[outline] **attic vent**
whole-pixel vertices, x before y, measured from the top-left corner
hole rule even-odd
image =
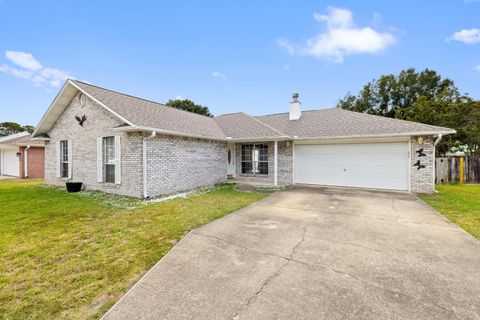
[[[80,93],[79,98],[80,105],[83,106],[86,104],[86,96],[82,93]]]

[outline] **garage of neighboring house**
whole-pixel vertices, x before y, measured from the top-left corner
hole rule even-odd
[[[330,144],[296,144],[294,150],[294,183],[336,186],[357,187],[398,190],[409,190],[409,142],[377,142],[375,143],[352,143]]]
[[[4,148],[0,150],[1,156],[1,175],[11,176],[18,177],[20,176],[20,172],[19,168],[20,168],[19,154],[17,155],[18,151],[18,147],[14,148]]]
[[[32,140],[32,139],[29,133],[24,132],[0,138],[0,175],[23,178],[43,178],[44,176],[45,159],[44,142],[42,141]]]

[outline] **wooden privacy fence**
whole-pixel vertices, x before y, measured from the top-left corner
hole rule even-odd
[[[460,157],[451,157],[446,157],[436,158],[436,183],[480,183],[480,156]]]

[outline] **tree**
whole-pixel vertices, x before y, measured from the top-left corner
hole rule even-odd
[[[433,125],[452,128],[458,130],[456,134],[446,136],[437,147],[437,152],[441,154],[447,151],[454,146],[467,145],[473,154],[480,154],[480,102],[460,93],[453,81],[447,78],[442,78],[437,72],[427,69],[418,73],[413,68],[402,71],[397,75],[383,75],[378,79],[366,84],[356,97],[349,93],[337,103],[337,107],[348,110],[412,121]]]
[[[32,134],[35,129],[35,127],[28,125],[23,126],[17,123],[13,122],[0,122],[0,136],[6,136],[14,134],[21,132],[27,131]]]
[[[461,96],[453,101],[443,100],[429,100],[425,97],[420,97],[412,107],[401,115],[406,120],[424,123],[433,125],[453,128],[457,130],[457,134],[445,136],[437,147],[438,153],[443,154],[453,147],[465,146],[466,145],[472,154],[476,155],[480,154],[480,101],[476,101],[467,96]]]
[[[213,117],[213,114],[211,114],[208,108],[209,107],[199,105],[188,99],[177,99],[173,100],[169,100],[166,104],[168,106],[179,109],[199,114],[210,117]]]
[[[337,107],[348,110],[389,117],[396,118],[402,118],[402,113],[413,106],[420,97],[424,97],[429,100],[453,100],[459,97],[459,91],[455,86],[453,81],[447,78],[443,79],[436,71],[426,69],[420,72],[416,72],[414,68],[401,71],[397,76],[391,74],[387,75],[383,75],[377,80],[373,80],[365,85],[357,96],[348,93],[345,97],[338,102]]]

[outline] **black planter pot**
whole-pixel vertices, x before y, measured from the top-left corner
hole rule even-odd
[[[66,182],[66,186],[67,192],[80,192],[83,184],[82,182]]]

